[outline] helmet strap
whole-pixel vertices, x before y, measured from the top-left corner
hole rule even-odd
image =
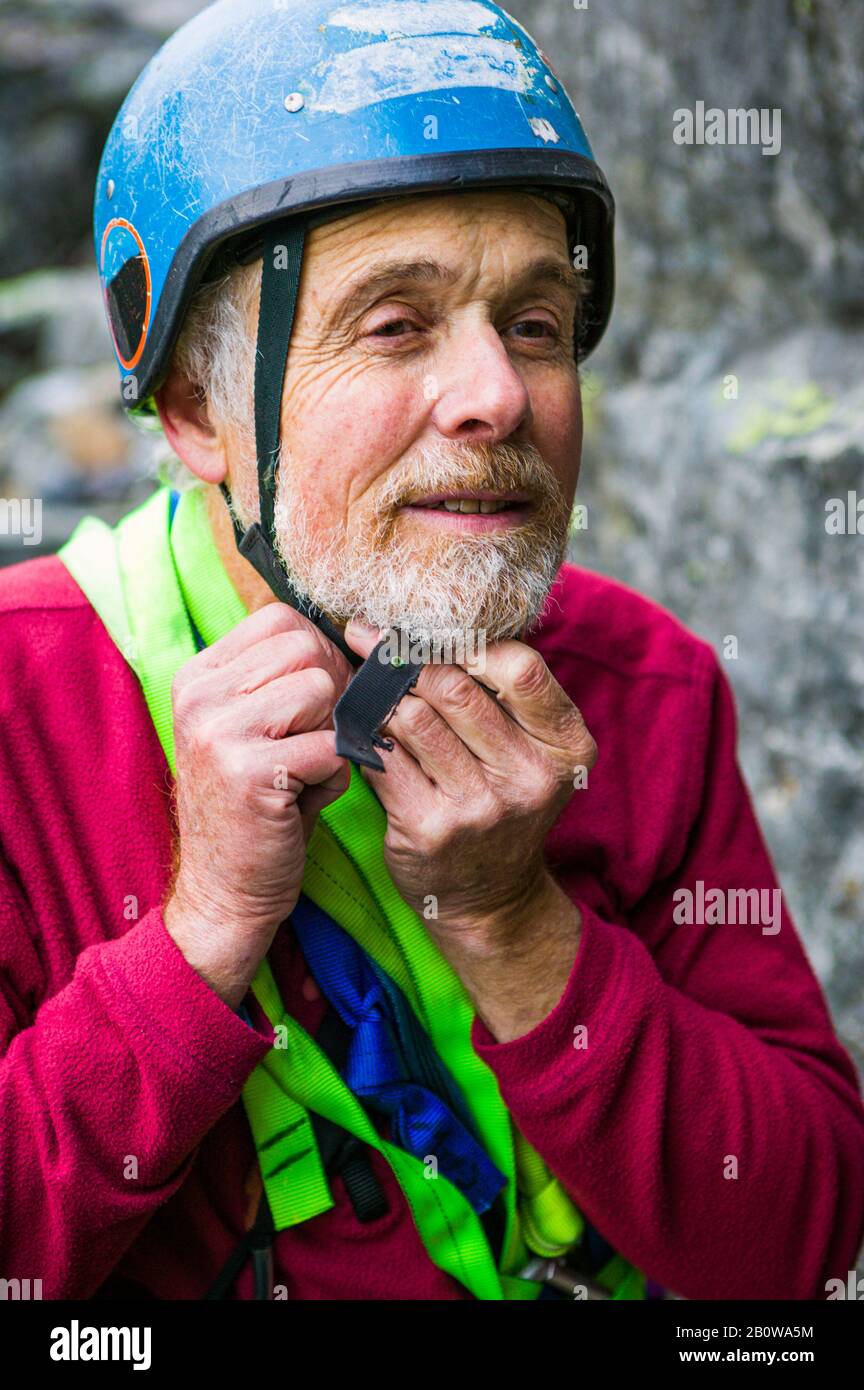
[[[286,221],[269,224],[265,230],[254,378],[254,407],[260,519],[244,531],[232,513],[235,541],[242,556],[249,561],[277,597],[316,624],[356,667],[362,659],[350,648],[339,631],[316,606],[303,599],[294,590],[275,552],[274,510],[281,427],[281,407],[288,352],[296,308],[307,224],[303,217],[295,215]],[[219,486],[230,508],[231,496],[225,483]]]
[[[275,553],[274,505],[279,455],[283,385],[297,298],[308,219],[295,215],[283,224],[270,224],[265,228],[254,381],[254,404],[260,511],[260,520],[244,531],[231,512],[237,548],[279,598],[315,624],[359,671],[338,701],[334,713],[337,754],[382,772],[386,769],[376,749],[393,747],[391,740],[380,737],[380,725],[419,678],[422,662],[393,662],[381,655],[388,641],[384,637],[365,661],[350,648],[339,630],[317,606],[298,596]],[[219,484],[229,508],[232,500],[225,482]],[[332,208],[324,213],[328,219],[341,210]]]
[[[282,224],[270,224],[265,235],[256,350],[254,402],[261,528],[272,547],[274,540],[274,505],[281,425],[281,409],[285,372],[296,307],[306,230],[303,218],[296,218]]]
[[[358,671],[338,701],[334,711],[337,753],[353,762],[380,771],[386,770],[377,750],[392,748],[392,741],[381,736],[382,724],[417,681],[422,670],[423,660],[395,660],[385,651],[388,639],[384,636],[365,661],[349,647],[342,633],[317,606],[297,594],[276,554],[274,513],[281,427],[281,410],[286,364],[296,307],[307,229],[349,212],[343,204],[305,215],[295,213],[285,221],[266,224],[263,235],[261,290],[258,317],[254,384],[254,407],[260,519],[244,531],[231,511],[235,539],[240,554],[252,565],[278,599],[291,606],[320,629]],[[230,510],[232,497],[224,482],[219,484]]]

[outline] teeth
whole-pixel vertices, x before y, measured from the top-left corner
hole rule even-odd
[[[450,512],[460,512],[464,514],[490,514],[504,509],[509,505],[505,502],[500,502],[493,500],[482,500],[474,498],[468,499],[445,499],[443,503],[444,508]]]

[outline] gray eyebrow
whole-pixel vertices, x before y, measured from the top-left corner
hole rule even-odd
[[[402,285],[452,284],[458,277],[457,271],[434,260],[426,258],[417,260],[395,259],[378,265],[374,271],[354,281],[326,318],[328,325],[332,325],[375,297],[376,293]],[[530,284],[550,284],[566,290],[576,299],[580,292],[580,279],[569,264],[554,258],[542,258],[526,265],[517,276],[510,293]]]

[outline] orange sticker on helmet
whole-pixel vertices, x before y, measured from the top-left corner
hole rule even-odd
[[[143,352],[150,324],[152,297],[152,284],[149,261],[142,238],[131,222],[123,218],[115,218],[107,224],[103,233],[100,252],[100,270],[103,281],[103,298],[106,302],[106,313],[116,353],[123,366],[127,369],[132,369],[137,365]],[[145,277],[145,297],[139,338],[130,357],[125,358],[118,344],[111,312],[107,299],[107,289],[104,283],[104,272],[106,252],[109,235],[119,230],[132,236],[138,248],[138,255]]]

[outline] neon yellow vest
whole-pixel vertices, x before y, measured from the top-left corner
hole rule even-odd
[[[504,1193],[506,1220],[500,1264],[496,1263],[479,1218],[461,1192],[442,1175],[432,1178],[422,1162],[379,1136],[364,1109],[315,1042],[285,1010],[267,960],[262,961],[251,988],[276,1032],[276,1044],[245,1082],[243,1100],[261,1163],[262,1176],[277,1231],[310,1218],[334,1206],[309,1118],[310,1110],[331,1119],[383,1154],[399,1182],[430,1260],[482,1300],[533,1299],[541,1286],[518,1276],[532,1253],[552,1258],[577,1244],[585,1228],[582,1217],[558,1181],[512,1123],[491,1068],[476,1055],[470,1040],[474,1011],[462,983],[394,887],[383,858],[386,813],[354,767],[348,792],[322,812],[309,844],[302,891],[352,935],[401,988],[464,1095],[486,1152],[508,1180]],[[58,554],[89,599],[138,678],[172,775],[175,769],[171,690],[174,673],[197,652],[190,618],[208,646],[248,615],[221,563],[206,515],[206,494],[201,486],[182,494],[170,524],[170,488],[163,487],[112,529],[94,517],[84,518]],[[618,1299],[645,1298],[645,1276],[617,1255],[594,1277]]]

